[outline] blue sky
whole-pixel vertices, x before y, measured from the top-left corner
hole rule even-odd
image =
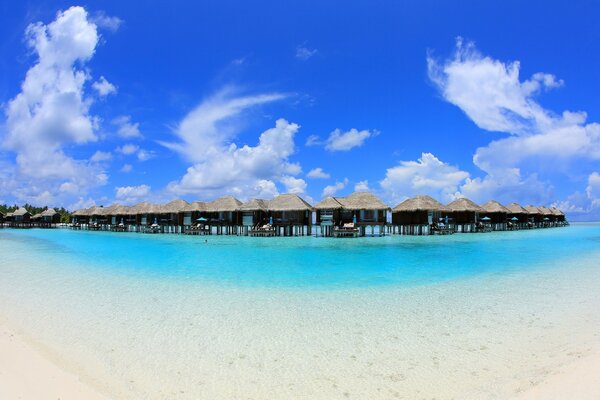
[[[477,2],[294,2],[204,2],[129,2],[107,1],[76,4],[59,1],[0,3],[0,103],[4,112],[0,124],[0,202],[77,207],[116,202],[128,204],[145,200],[163,202],[176,198],[208,200],[227,193],[242,199],[295,192],[315,202],[327,195],[344,195],[356,190],[372,190],[392,205],[414,194],[427,193],[444,202],[464,195],[480,203],[491,199],[560,206],[574,218],[593,219],[600,217],[600,124],[599,99],[600,7],[591,1],[562,3],[509,1],[496,4]]]

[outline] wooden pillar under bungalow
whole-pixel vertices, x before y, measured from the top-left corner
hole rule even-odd
[[[271,222],[275,230],[275,235],[280,236],[302,236],[311,234],[312,216],[313,207],[307,202],[296,194],[282,194],[269,201],[268,204],[269,222]]]
[[[466,198],[460,198],[448,204],[446,207],[445,213],[449,216],[454,227],[455,232],[470,233],[478,232],[479,217],[484,211],[483,209],[472,201]]]
[[[446,207],[431,197],[426,195],[419,195],[402,202],[392,209],[392,225],[399,234],[404,235],[418,235],[443,234],[454,233],[448,227],[442,217],[442,213]]]
[[[503,231],[507,230],[507,219],[510,212],[508,209],[498,202],[494,200],[491,200],[486,203],[480,206],[484,211],[481,219],[485,225],[490,227],[491,230],[496,231]],[[485,218],[488,218],[489,220],[484,221]]]

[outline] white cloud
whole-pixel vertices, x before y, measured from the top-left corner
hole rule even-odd
[[[138,186],[115,187],[115,197],[120,203],[127,204],[131,204],[136,203],[142,201],[146,199],[150,193],[151,187],[147,185],[143,184]]]
[[[240,97],[232,97],[232,89],[225,89],[204,101],[188,114],[178,125],[174,133],[181,141],[177,143],[159,142],[164,146],[179,153],[191,162],[202,162],[223,152],[224,148],[236,137],[242,125],[241,116],[249,110],[255,107],[283,99],[286,95],[278,93],[261,94],[257,95]]]
[[[5,109],[6,117],[6,133],[2,141],[2,146],[16,154],[16,168],[10,168],[11,181],[19,182],[10,193],[22,201],[51,201],[64,203],[67,199],[65,192],[60,192],[60,188],[77,186],[81,192],[106,182],[107,176],[98,165],[85,160],[75,160],[65,153],[63,147],[96,141],[98,118],[88,114],[91,100],[85,97],[84,84],[90,78],[84,68],[80,69],[94,54],[98,41],[96,26],[87,19],[87,12],[81,7],[72,7],[65,11],[57,13],[56,20],[46,25],[40,22],[28,26],[26,32],[26,42],[37,57],[34,65],[29,69],[21,86],[21,92],[9,101]]]
[[[376,131],[363,130],[359,131],[353,128],[343,133],[339,128],[331,132],[325,143],[325,148],[330,151],[348,151],[356,147],[360,147],[364,144],[365,140],[378,134]]]
[[[318,49],[311,49],[307,47],[305,46],[307,45],[298,45],[296,49],[296,55],[295,53],[296,58],[301,59],[299,60],[305,61],[309,59],[318,53]]]
[[[124,173],[128,173],[132,171],[133,169],[132,165],[130,164],[124,164],[120,170],[120,171]]]
[[[456,196],[460,186],[469,177],[468,173],[441,161],[431,153],[422,153],[421,157],[416,161],[401,161],[398,166],[387,169],[385,178],[380,183],[381,186],[385,193],[386,197],[395,202],[399,202],[409,197],[421,194],[426,194],[445,202],[453,200]]]
[[[123,146],[119,147],[116,148],[116,151],[122,154],[126,155],[130,155],[135,153],[139,151],[139,146],[134,144],[129,143],[131,144],[124,144]]]
[[[92,16],[91,21],[98,26],[106,29],[112,32],[116,32],[122,24],[123,20],[115,16],[108,16],[104,11],[99,11]]]
[[[355,184],[354,190],[358,192],[370,191],[371,190],[369,187],[367,179],[362,181],[360,181]]]
[[[322,167],[318,167],[313,169],[308,172],[307,177],[314,179],[328,179],[330,178],[330,174],[323,171]]]
[[[284,185],[287,193],[291,193],[300,195],[306,192],[307,184],[303,179],[291,177],[292,176],[283,176],[280,180]]]
[[[90,161],[97,162],[107,161],[111,159],[112,158],[112,154],[110,152],[106,152],[100,151],[99,150],[94,153],[90,159]]]
[[[131,117],[127,115],[123,115],[113,119],[112,124],[118,127],[117,131],[120,137],[127,139],[138,138],[142,137],[139,127],[139,123],[131,123]]]
[[[326,197],[335,195],[339,191],[344,189],[348,183],[348,179],[346,177],[342,182],[336,181],[336,183],[332,185],[328,185],[323,189],[322,193],[322,197]]]
[[[536,73],[529,80],[520,81],[520,62],[506,63],[481,55],[472,43],[465,43],[459,38],[454,56],[442,63],[428,57],[429,76],[447,101],[457,106],[479,127],[486,130],[506,133],[507,137],[492,141],[489,145],[477,149],[473,158],[474,164],[485,172],[486,176],[468,181],[462,191],[474,197],[500,198],[512,195],[514,200],[526,202],[548,199],[552,194],[552,189],[538,177],[537,171],[547,173],[550,169],[540,169],[538,165],[561,165],[567,168],[570,163],[577,169],[585,162],[600,160],[600,124],[586,122],[587,115],[583,112],[566,111],[556,114],[543,108],[535,99],[541,92],[562,86],[563,82],[549,73]]]
[[[307,146],[311,146],[322,145],[323,143],[318,135],[310,135],[306,140],[305,145]]]
[[[228,145],[224,142],[218,143],[215,137],[210,151],[206,152],[204,157],[190,167],[180,181],[171,183],[167,189],[176,194],[183,194],[192,193],[207,198],[226,193],[243,198],[272,194],[277,192],[274,182],[279,181],[300,183],[294,178],[285,176],[290,168],[289,157],[294,153],[294,137],[300,127],[296,124],[292,123],[280,118],[274,126],[261,134],[257,145],[252,147],[247,145],[240,147],[233,143]]]
[[[92,84],[92,87],[97,91],[99,96],[101,97],[105,97],[111,94],[116,94],[117,90],[117,89],[112,83],[108,82],[104,76],[101,76],[97,81]]]
[[[154,157],[154,152],[142,149],[140,149],[137,153],[137,157],[139,161],[146,161]]]

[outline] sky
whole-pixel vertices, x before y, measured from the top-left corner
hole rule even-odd
[[[293,192],[314,203],[329,195],[343,196],[355,191],[370,190],[392,206],[409,197],[425,193],[445,203],[465,196],[479,203],[492,200],[561,207],[572,220],[599,220],[600,212],[600,5],[592,1],[551,2],[547,1],[461,2],[418,1],[288,2],[92,1],[82,4],[59,1],[25,1],[0,3],[0,203],[63,206],[71,209],[116,203],[210,200],[226,194],[243,200]]]

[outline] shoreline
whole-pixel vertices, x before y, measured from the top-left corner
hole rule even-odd
[[[109,400],[109,398],[101,394],[93,388],[85,383],[76,375],[67,371],[44,355],[13,329],[2,323],[0,327],[0,357],[3,361],[0,365],[0,398],[10,400],[14,399],[27,400],[59,399],[64,400]]]

